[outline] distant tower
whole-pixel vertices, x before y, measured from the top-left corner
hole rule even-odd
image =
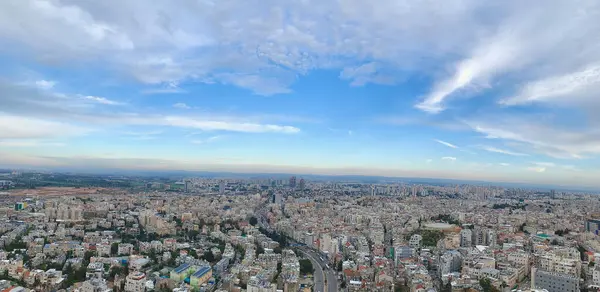
[[[275,204],[281,205],[282,203],[282,194],[278,193],[273,193],[272,198],[272,203]]]
[[[296,186],[296,178],[297,177],[293,176],[289,179],[289,185],[291,188],[295,188]]]
[[[224,194],[225,190],[225,185],[224,181],[220,181],[219,186],[219,194],[222,195]]]
[[[305,188],[305,184],[306,184],[305,180],[302,178],[303,179],[300,179],[298,188],[302,190]]]
[[[192,182],[190,181],[185,181],[185,192],[187,192],[191,191],[192,186]]]

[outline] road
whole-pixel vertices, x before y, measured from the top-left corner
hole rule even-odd
[[[315,251],[309,248],[305,247],[300,247],[298,250],[306,255],[312,263],[315,270],[314,277],[315,287],[314,292],[338,292],[337,281],[337,276],[335,270],[329,269],[326,268],[326,262],[320,260],[320,255]],[[259,226],[269,231],[273,231],[269,225],[265,215],[267,210],[263,207],[256,209],[255,213],[257,216]],[[325,284],[327,284],[327,290],[325,290]],[[326,283],[323,281],[326,277]]]
[[[297,249],[309,258],[311,261],[315,270],[314,277],[315,287],[314,291],[319,292],[337,292],[337,280],[336,273],[334,270],[326,268],[326,262],[320,260],[320,256],[314,251],[308,248],[305,247]],[[323,283],[325,278],[327,283]],[[325,291],[325,285],[328,288]]]

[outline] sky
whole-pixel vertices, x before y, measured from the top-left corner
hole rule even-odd
[[[375,1],[343,0],[126,0],[0,0],[0,167],[67,167],[92,169],[191,170],[325,174],[353,174],[466,179],[600,187],[600,114],[600,2],[596,0],[481,1],[477,0],[385,0]]]

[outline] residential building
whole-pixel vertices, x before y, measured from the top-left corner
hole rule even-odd
[[[212,276],[212,270],[210,266],[203,266],[205,267],[201,267],[195,272],[190,276],[190,284],[194,287],[198,287],[207,282]]]
[[[572,276],[567,274],[551,272],[535,269],[537,268],[532,268],[531,275],[532,273],[532,286],[535,288],[545,289],[551,292],[576,292],[580,291],[579,284],[579,277]]]
[[[126,278],[125,287],[125,291],[128,292],[143,292],[145,291],[146,281],[146,277],[144,273],[142,272],[134,272],[129,274]]]

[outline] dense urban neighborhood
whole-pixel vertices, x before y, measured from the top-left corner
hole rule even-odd
[[[96,177],[42,173],[13,172],[4,174],[1,215],[0,288],[4,291],[71,291],[92,292],[115,291],[248,291],[252,292],[285,291],[548,291],[596,291],[600,286],[600,265],[595,267],[595,259],[600,256],[600,201],[598,195],[563,191],[522,189],[472,185],[433,185],[392,182],[370,183],[331,181],[308,181],[301,178],[271,179],[184,178],[178,179]]]

